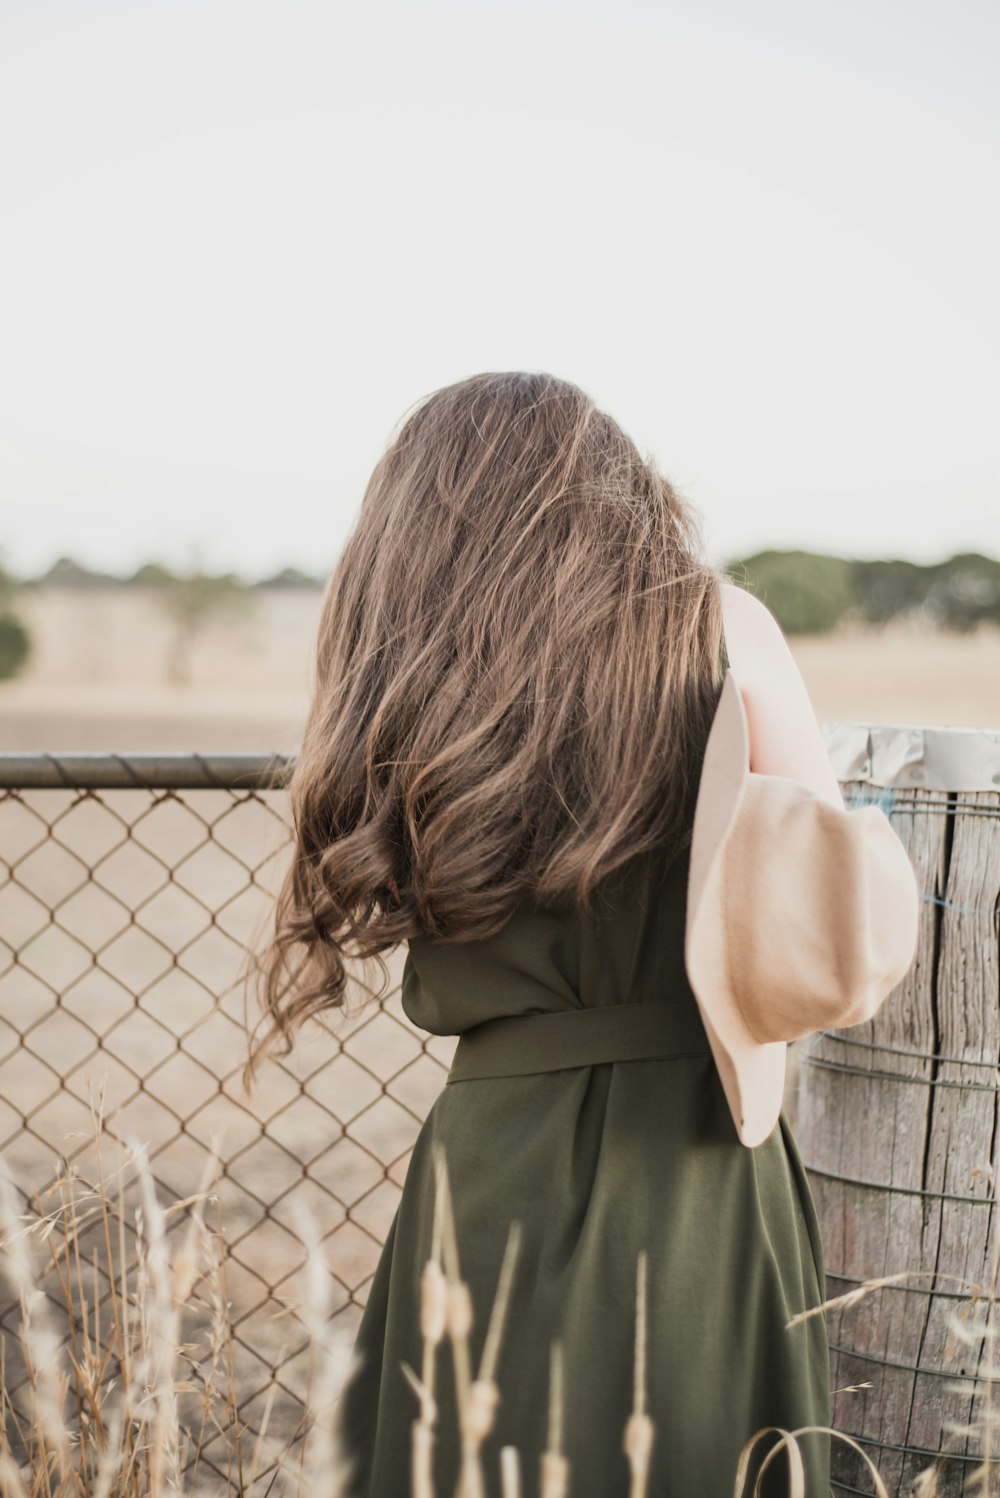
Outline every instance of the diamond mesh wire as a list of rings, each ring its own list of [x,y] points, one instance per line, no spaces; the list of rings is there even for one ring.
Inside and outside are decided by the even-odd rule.
[[[221,1176],[218,1205],[228,1244],[227,1292],[232,1304],[240,1418],[254,1431],[273,1377],[278,1387],[268,1429],[276,1439],[301,1427],[308,1375],[307,1332],[295,1309],[305,1251],[295,1229],[295,1208],[304,1204],[317,1223],[335,1287],[333,1319],[341,1346],[349,1348],[400,1193],[413,1140],[446,1075],[456,1040],[427,1035],[411,1026],[399,1004],[400,952],[389,957],[391,992],[356,1015],[310,1021],[290,1056],[265,1061],[259,1084],[248,1097],[240,1079],[247,1052],[244,984],[237,978],[250,940],[272,902],[291,841],[286,792],[272,783],[285,762],[268,756],[66,756],[5,757],[0,803],[0,1149],[23,1195],[42,1194],[59,1172],[59,1156],[93,1179],[93,1103],[102,1088],[106,1135],[146,1143],[158,1193],[166,1205],[191,1195],[220,1134]],[[16,1401],[25,1374],[15,1357],[18,1310],[5,1284],[0,1291],[0,1326],[7,1348],[7,1392]],[[94,1270],[97,1304],[106,1310],[111,1288],[101,1270]],[[128,1267],[135,1264],[134,1226],[128,1213]]]
[[[189,1196],[221,1131],[220,1215],[225,1224],[239,1416],[255,1432],[273,1383],[278,1391],[268,1428],[279,1441],[301,1428],[309,1373],[306,1329],[296,1309],[304,1250],[295,1230],[296,1207],[305,1204],[317,1222],[337,1291],[332,1315],[342,1347],[349,1349],[399,1196],[413,1140],[446,1075],[456,1041],[417,1031],[399,1004],[400,952],[390,957],[391,992],[356,1016],[312,1020],[290,1056],[268,1061],[256,1091],[247,1097],[240,1078],[246,1053],[244,994],[237,977],[248,943],[274,898],[290,839],[286,793],[275,783],[290,761],[269,755],[5,755],[0,767],[0,1149],[23,1190],[41,1194],[66,1159],[92,1175],[92,1098],[101,1087],[108,1135],[146,1141],[157,1189],[166,1204]],[[1000,809],[958,796],[849,787],[848,805],[866,801],[934,816],[999,816]],[[893,1071],[887,1081],[994,1091],[982,1078],[958,1083]],[[829,1033],[828,1039],[917,1062],[925,1053]],[[0,1331],[11,1346],[19,1308],[0,1292]],[[803,1048],[804,1065],[874,1075]],[[922,1373],[938,1370],[865,1353],[864,1362]],[[206,1446],[206,1461],[224,1475],[226,1454],[222,1437]],[[105,1307],[112,1289],[98,1267],[92,1273],[95,1304]],[[902,1191],[860,1176],[837,1179],[860,1190]],[[926,1452],[857,1434],[857,1440],[923,1458]],[[8,1357],[7,1392],[16,1399],[23,1373]],[[855,1279],[828,1265],[831,1294]],[[948,1291],[898,1285],[899,1291],[950,1299]],[[125,1223],[126,1260],[135,1263],[134,1229]],[[910,1192],[914,1196],[967,1200],[963,1193]],[[922,891],[936,906],[955,905]]]

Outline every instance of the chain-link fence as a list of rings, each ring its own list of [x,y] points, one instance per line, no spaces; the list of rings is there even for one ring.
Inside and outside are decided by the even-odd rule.
[[[0,755],[0,1151],[24,1194],[42,1197],[66,1160],[94,1174],[92,1100],[102,1088],[107,1135],[146,1143],[158,1192],[166,1204],[191,1197],[218,1142],[222,1169],[217,1204],[225,1230],[236,1414],[252,1435],[270,1407],[269,1430],[280,1451],[303,1429],[309,1399],[310,1341],[299,1301],[305,1250],[297,1227],[302,1206],[317,1224],[335,1287],[332,1322],[345,1362],[402,1186],[413,1140],[444,1082],[456,1041],[415,1030],[399,1005],[402,948],[389,956],[390,988],[383,1000],[308,1022],[290,1055],[267,1060],[250,1096],[241,1081],[248,1050],[244,974],[248,947],[256,950],[291,849],[286,790],[276,789],[289,762],[278,755]],[[907,826],[914,810],[928,812],[907,835],[925,906],[921,952],[899,1005],[887,1005],[869,1042],[875,1054],[950,1058],[969,1044],[992,1066],[996,996],[997,740],[988,732],[826,724],[827,747],[849,805],[873,800]],[[895,1151],[902,1113],[886,1078],[876,1102],[890,1111],[889,1124],[863,1130],[869,1146],[892,1156],[860,1170],[823,1152],[853,1135],[821,1126],[807,1107],[802,1139],[829,1243],[828,1294],[864,1276],[902,1267],[893,1254],[919,1261],[925,1245],[885,1231],[885,1212],[871,1220],[872,1263],[856,1264],[863,1207],[827,1209],[828,1188],[897,1190],[900,1161],[950,1159],[957,1148]],[[883,1323],[833,1329],[841,1384],[870,1379],[873,1362],[921,1374],[920,1356],[887,1359]],[[15,1350],[20,1306],[0,1287],[3,1375],[11,1410],[25,1381]],[[909,1451],[895,1406],[877,1414],[878,1385],[862,1438],[893,1452]],[[232,1435],[221,1432],[201,1444],[206,1467],[226,1480]],[[991,1159],[993,1113],[963,1138],[973,1159]],[[95,1317],[104,1314],[113,1289],[95,1259],[88,1290]],[[136,1261],[134,1212],[120,1211],[122,1258]],[[798,1066],[793,1046],[785,1102],[794,1105]],[[80,1234],[84,1265],[99,1222]],[[809,1051],[806,1080],[827,1075]],[[928,1111],[911,1136],[938,1126]],[[921,1196],[946,1198],[935,1179]],[[870,1100],[857,1113],[870,1123],[876,1111]],[[842,1222],[854,1223],[849,1242],[842,1242]],[[969,1038],[970,1014],[983,1032]]]
[[[42,1196],[64,1160],[85,1166],[94,1154],[92,1101],[102,1092],[107,1135],[146,1143],[154,1179],[164,1204],[181,1200],[195,1190],[217,1139],[221,1144],[219,1207],[224,1224],[240,1419],[254,1429],[273,1379],[270,1432],[291,1435],[301,1422],[308,1375],[307,1332],[295,1309],[305,1250],[294,1225],[301,1204],[318,1225],[335,1287],[334,1326],[348,1350],[398,1200],[413,1140],[446,1075],[456,1040],[417,1031],[398,1003],[402,948],[388,958],[391,992],[349,1018],[342,1013],[308,1023],[290,1056],[267,1060],[249,1096],[241,1079],[247,1055],[245,956],[271,906],[291,846],[286,791],[274,788],[287,761],[270,755],[0,755],[0,1017],[0,1149],[21,1192]],[[19,1310],[4,1287],[0,1292],[0,1327],[10,1350]],[[6,1391],[15,1402],[23,1372],[7,1350]],[[112,1289],[98,1277],[97,1308]]]

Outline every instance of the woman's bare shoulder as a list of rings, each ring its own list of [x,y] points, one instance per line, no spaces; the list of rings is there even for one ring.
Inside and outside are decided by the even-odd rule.
[[[728,660],[742,697],[748,720],[751,770],[762,773],[782,775],[808,785],[837,807],[845,803],[826,749],[824,737],[804,681],[784,633],[765,603],[747,590],[730,583],[720,583]]]

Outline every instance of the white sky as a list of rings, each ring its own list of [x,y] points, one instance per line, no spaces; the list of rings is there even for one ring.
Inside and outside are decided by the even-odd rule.
[[[321,3],[316,0],[0,0],[0,563],[33,572],[63,553],[118,571],[152,558],[265,574],[289,563],[327,572],[351,523],[370,469],[402,412],[429,389],[484,369],[544,368],[579,382],[618,418],[698,508],[713,562],[771,545],[930,561],[967,548],[1000,555],[1000,9],[995,0],[601,0]]]

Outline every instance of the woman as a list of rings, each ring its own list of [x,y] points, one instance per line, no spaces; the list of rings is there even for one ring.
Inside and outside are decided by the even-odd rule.
[[[319,631],[316,689],[291,787],[297,841],[265,966],[268,1028],[254,1059],[320,1009],[343,1004],[349,959],[363,962],[407,941],[401,1002],[416,1026],[449,1036],[491,1019],[662,998],[687,1039],[674,1056],[581,1063],[579,1055],[520,1055],[507,1075],[450,1079],[423,1124],[365,1308],[337,1420],[356,1498],[409,1496],[412,1428],[421,1406],[402,1365],[419,1374],[421,1274],[435,1247],[435,1161],[445,1158],[461,1276],[471,1287],[470,1365],[476,1376],[511,1223],[521,1232],[496,1374],[500,1397],[480,1451],[486,1494],[500,1495],[500,1448],[519,1448],[523,1498],[539,1494],[539,1456],[547,1444],[552,1343],[561,1349],[562,1448],[575,1498],[625,1498],[631,1484],[622,1435],[632,1407],[637,1269],[645,1255],[647,1407],[653,1430],[647,1492],[667,1498],[732,1498],[740,1449],[758,1429],[830,1423],[828,1347],[822,1315],[785,1325],[824,1298],[819,1222],[787,1117],[753,1150],[739,1142],[699,1021],[683,958],[687,858],[701,757],[728,663],[748,710],[752,769],[790,776],[844,806],[810,702],[781,632],[766,608],[703,561],[695,518],[671,485],[579,387],[543,373],[486,373],[438,390],[411,411],[373,471],[358,519],[326,590]],[[432,1471],[437,1495],[455,1493],[461,1450],[452,1355],[446,1338],[438,1350]],[[802,1436],[809,1496],[829,1493],[829,1436]],[[788,1492],[787,1456],[779,1452],[760,1484],[768,1498]],[[757,1442],[752,1478],[773,1436]]]

